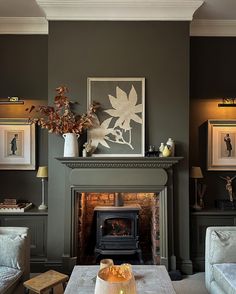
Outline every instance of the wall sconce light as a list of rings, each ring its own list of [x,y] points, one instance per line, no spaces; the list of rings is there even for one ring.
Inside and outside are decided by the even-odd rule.
[[[13,96],[12,97],[8,97],[8,99],[6,100],[0,100],[0,104],[3,105],[13,105],[24,104],[24,100],[20,100],[19,97]]]
[[[236,103],[235,102],[236,98],[222,98],[222,103],[220,103],[219,102],[218,107],[236,107]]]
[[[47,205],[45,203],[45,180],[48,176],[48,170],[47,166],[40,166],[38,169],[38,171],[36,177],[41,178],[42,190],[42,202],[40,206],[37,208],[40,210],[45,210],[47,209]]]

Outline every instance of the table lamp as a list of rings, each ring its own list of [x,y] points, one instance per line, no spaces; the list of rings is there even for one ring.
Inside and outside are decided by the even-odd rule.
[[[46,166],[40,166],[38,169],[38,171],[36,177],[41,178],[42,188],[42,202],[40,206],[37,208],[40,210],[46,210],[47,208],[47,206],[45,204],[45,178],[49,177],[48,176],[48,167]]]
[[[197,193],[197,179],[202,178],[203,178],[202,172],[200,167],[196,166],[194,166],[191,168],[190,177],[194,179],[195,183],[195,204],[193,206],[194,209],[197,210],[201,210],[201,206],[199,204],[198,206]]]

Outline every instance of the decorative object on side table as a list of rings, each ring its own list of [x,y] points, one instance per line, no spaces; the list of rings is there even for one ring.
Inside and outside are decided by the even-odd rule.
[[[99,103],[94,102],[89,106],[89,110],[81,115],[75,114],[72,110],[72,104],[73,106],[77,103],[71,102],[66,95],[68,92],[68,88],[64,86],[59,86],[61,87],[56,88],[57,94],[54,99],[54,106],[40,106],[36,109],[35,106],[31,106],[31,108],[25,110],[31,113],[34,109],[36,113],[40,113],[42,117],[31,118],[28,120],[37,124],[42,128],[46,128],[50,133],[54,133],[62,135],[65,140],[64,149],[64,157],[78,157],[79,153],[78,148],[78,144],[77,140],[81,133],[86,130],[93,127],[92,116],[99,106]]]
[[[7,198],[9,199],[4,199],[3,203],[0,203],[0,210],[1,214],[3,212],[7,213],[8,212],[23,212],[28,209],[32,206],[32,203],[26,202],[19,202],[14,198]]]
[[[45,203],[45,180],[48,176],[48,170],[47,166],[40,166],[37,173],[36,177],[41,178],[42,188],[42,202],[40,206],[37,208],[40,210],[45,210],[47,209],[47,205]]]
[[[233,181],[236,177],[236,176],[232,177],[228,176],[224,177],[220,176],[220,178],[226,181],[226,183],[225,188],[228,195],[228,199],[218,199],[216,200],[216,204],[217,208],[223,209],[227,210],[236,209],[236,205],[235,192],[234,194],[232,185]]]
[[[133,273],[132,272],[132,268],[130,264],[121,264],[120,266],[116,265],[111,266],[103,268],[104,269],[99,270],[96,281],[95,290],[95,294],[117,294],[115,293],[122,294],[135,294],[137,293],[136,289],[136,285]]]
[[[220,178],[223,178],[221,179],[226,180],[226,185],[225,187],[229,197],[230,202],[233,202],[233,192],[232,183],[233,181],[236,177],[236,176],[235,176],[231,178],[228,176],[224,177],[220,176]]]
[[[202,209],[200,205],[198,203],[198,184],[197,180],[201,178],[203,178],[202,172],[200,167],[196,166],[194,166],[191,168],[190,177],[194,179],[195,186],[194,190],[195,188],[195,202],[193,206],[191,207],[196,210],[200,210]]]
[[[202,209],[205,207],[203,199],[206,192],[206,186],[207,188],[206,184],[202,184],[198,183],[197,187],[199,199],[199,204]]]

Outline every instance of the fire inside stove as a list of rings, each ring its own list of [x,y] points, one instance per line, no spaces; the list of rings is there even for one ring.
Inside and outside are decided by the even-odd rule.
[[[111,219],[106,219],[104,223],[104,236],[131,236],[132,232],[131,225],[131,219],[119,218],[109,218]]]

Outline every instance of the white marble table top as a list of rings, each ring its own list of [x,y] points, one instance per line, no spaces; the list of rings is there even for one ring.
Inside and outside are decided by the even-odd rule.
[[[147,265],[133,265],[132,267],[136,283],[137,291],[138,294],[172,294],[176,293],[173,287],[169,276],[166,270],[165,266]],[[73,270],[70,278],[66,288],[64,294],[94,294],[95,285],[96,281],[96,276],[99,270],[99,266],[75,266]]]

